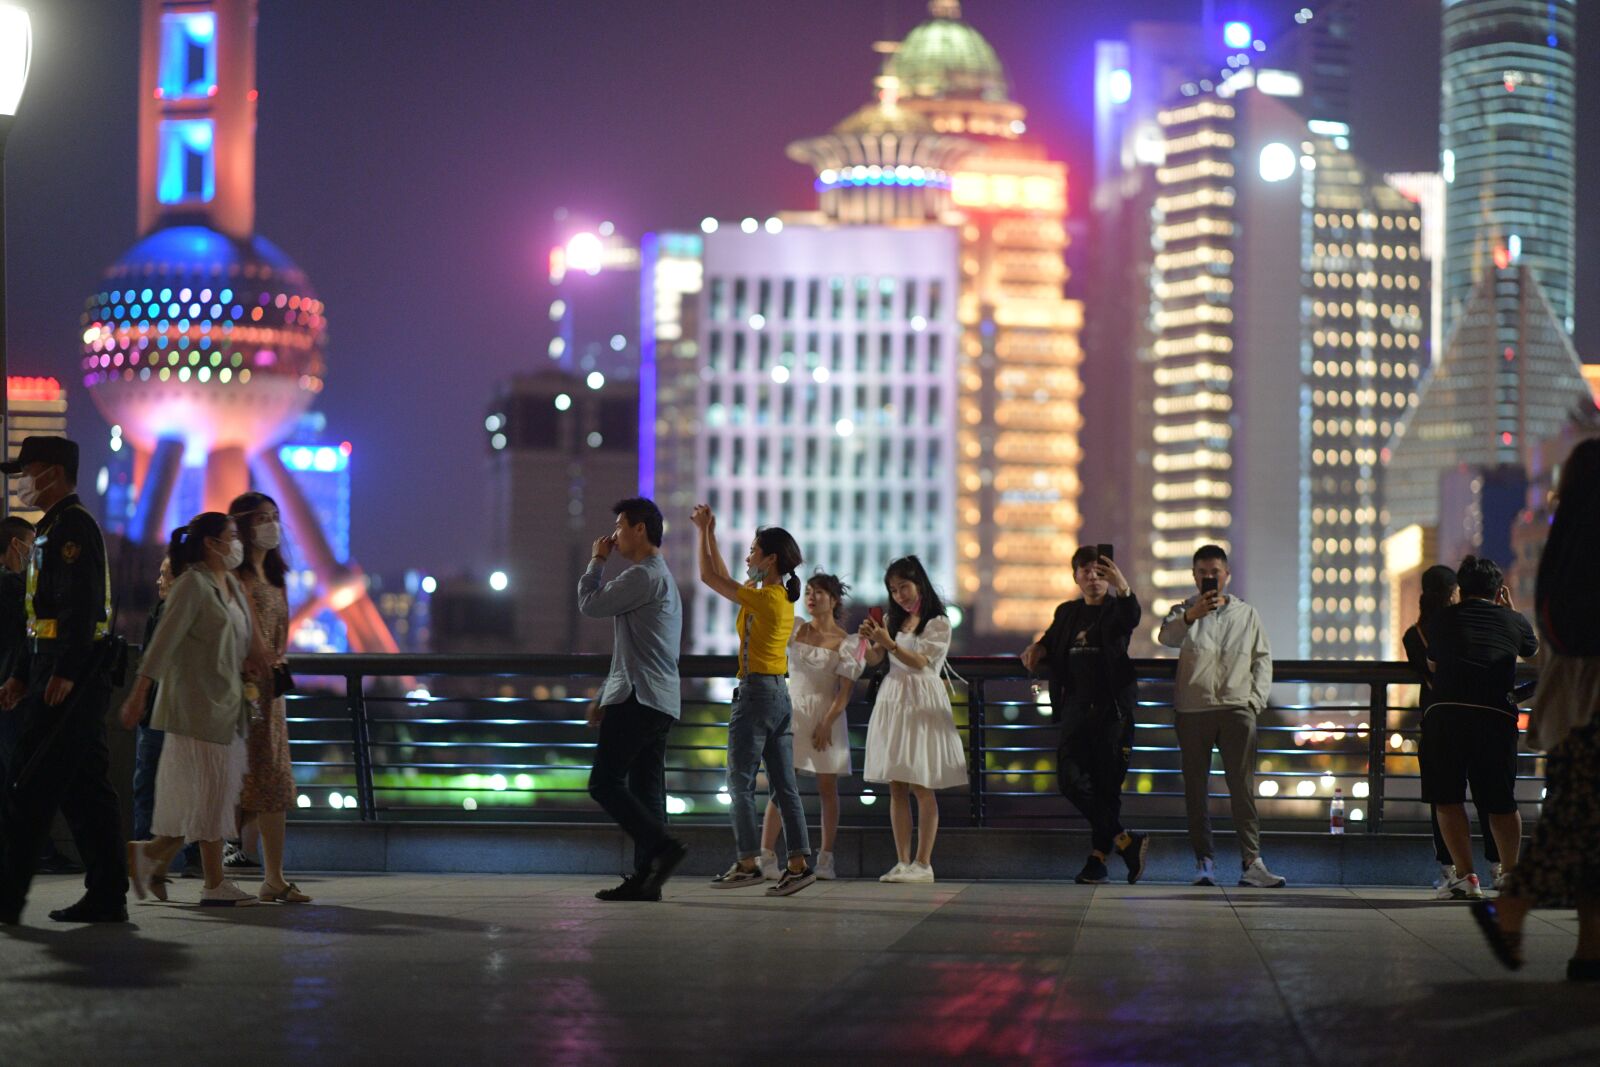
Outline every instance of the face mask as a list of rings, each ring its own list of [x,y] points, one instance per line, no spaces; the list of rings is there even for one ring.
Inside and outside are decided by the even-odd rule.
[[[279,547],[281,543],[281,527],[279,523],[273,522],[259,525],[255,528],[254,537],[256,546],[265,550],[271,550]]]
[[[222,561],[224,568],[231,571],[239,567],[243,561],[243,547],[242,542],[236,540],[229,543],[229,547]]]
[[[33,475],[23,474],[18,479],[16,489],[19,502],[26,507],[33,507],[37,505],[40,493],[42,489]]]
[[[746,572],[748,579],[758,581],[763,580],[766,576],[767,572],[765,568],[758,567],[752,564],[747,564]]]

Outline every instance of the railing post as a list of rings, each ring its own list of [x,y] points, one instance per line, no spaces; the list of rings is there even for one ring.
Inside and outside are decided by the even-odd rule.
[[[985,826],[985,752],[984,729],[986,718],[983,678],[979,677],[969,683],[968,713],[969,721],[969,787],[972,825],[978,827]]]
[[[371,752],[370,726],[364,696],[363,675],[346,675],[347,691],[347,707],[351,720],[353,749],[356,774],[356,787],[361,821],[376,821],[376,809]]]
[[[1368,817],[1366,821],[1366,832],[1370,834],[1381,833],[1384,796],[1388,709],[1388,684],[1375,682],[1369,685],[1369,760],[1368,783]]]

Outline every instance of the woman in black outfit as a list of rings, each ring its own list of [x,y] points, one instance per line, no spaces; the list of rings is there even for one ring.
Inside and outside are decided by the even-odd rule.
[[[1428,661],[1425,631],[1444,608],[1460,600],[1455,570],[1442,564],[1428,568],[1422,575],[1418,621],[1403,634],[1402,644],[1408,662],[1420,677],[1419,712],[1424,715],[1432,702],[1433,676]],[[1436,811],[1430,804],[1430,820],[1436,859],[1440,867],[1440,877],[1433,885],[1446,897],[1452,896],[1447,887],[1458,877],[1440,829]],[[1482,833],[1486,858],[1491,865],[1496,889],[1502,874],[1500,856],[1485,810],[1474,797],[1479,826]],[[1419,753],[1419,760],[1427,757]]]

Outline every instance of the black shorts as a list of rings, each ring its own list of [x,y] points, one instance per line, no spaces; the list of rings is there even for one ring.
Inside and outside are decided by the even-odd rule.
[[[1422,800],[1435,805],[1464,804],[1469,782],[1474,803],[1488,814],[1509,814],[1517,811],[1515,788],[1519,734],[1515,718],[1493,709],[1458,705],[1435,704],[1424,715],[1420,752]]]

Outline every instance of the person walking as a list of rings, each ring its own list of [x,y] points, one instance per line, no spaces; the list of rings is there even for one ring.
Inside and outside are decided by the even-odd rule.
[[[1113,849],[1125,861],[1129,884],[1137,883],[1143,872],[1150,842],[1149,834],[1127,832],[1120,820],[1121,791],[1131,757],[1137,684],[1127,647],[1141,617],[1140,603],[1114,560],[1100,555],[1096,546],[1080,546],[1071,559],[1074,578],[1083,596],[1057,606],[1052,623],[1039,640],[1023,651],[1022,662],[1030,674],[1048,677],[1051,704],[1061,723],[1057,754],[1058,789],[1090,823],[1092,851],[1074,881],[1080,884],[1101,884],[1110,880],[1106,862]]]
[[[701,503],[690,516],[699,533],[699,578],[706,587],[739,606],[735,623],[739,638],[738,679],[730,711],[727,762],[727,779],[737,856],[735,864],[712,881],[713,888],[730,889],[760,884],[765,880],[759,867],[760,829],[754,798],[757,776],[764,761],[772,799],[780,810],[788,854],[786,869],[767,895],[784,896],[798,892],[816,881],[805,816],[793,765],[793,713],[786,676],[789,669],[788,644],[794,629],[794,604],[800,597],[800,582],[795,572],[803,561],[798,545],[787,531],[776,527],[758,528],[745,558],[747,580],[743,585],[732,578],[718,548],[713,510]]]
[[[1429,662],[1426,631],[1447,606],[1460,602],[1455,570],[1445,565],[1435,565],[1424,571],[1421,577],[1418,620],[1403,633],[1402,645],[1407,661],[1420,678],[1419,711],[1424,717],[1433,700],[1433,672]],[[1430,804],[1430,820],[1436,860],[1441,871],[1433,887],[1442,892],[1457,879],[1457,873],[1439,826],[1437,812]],[[1491,865],[1497,889],[1502,875],[1500,857],[1493,833],[1489,831],[1488,815],[1479,798],[1474,797],[1484,841],[1485,857]],[[1419,752],[1419,760],[1427,757]]]
[[[9,679],[27,652],[27,619],[26,574],[32,555],[36,529],[30,521],[12,514],[0,520],[0,604],[0,679]],[[19,715],[0,712],[0,782],[9,783],[8,770],[21,730],[22,721]]]
[[[864,780],[890,785],[891,823],[898,861],[879,881],[898,883],[932,883],[935,879],[931,859],[940,820],[935,790],[968,784],[966,756],[955,722],[950,697],[943,678],[952,632],[944,605],[918,557],[910,555],[890,562],[884,580],[891,603],[884,622],[870,614],[857,631],[869,642],[865,660],[870,667],[889,661],[888,673],[879,688],[868,726],[864,764]],[[912,851],[912,796],[917,800],[917,838]]]
[[[1180,650],[1174,707],[1190,837],[1196,860],[1195,885],[1216,885],[1214,842],[1209,811],[1209,780],[1213,748],[1220,751],[1241,858],[1239,885],[1266,888],[1283,887],[1287,880],[1269,871],[1260,854],[1259,821],[1254,797],[1257,721],[1268,702],[1273,677],[1270,644],[1254,607],[1227,593],[1232,574],[1226,551],[1211,543],[1195,551],[1191,568],[1199,593],[1172,608],[1159,629],[1159,643]]]
[[[0,465],[0,473],[18,478],[17,495],[23,505],[42,509],[27,583],[28,646],[0,691],[0,707],[20,717],[21,726],[0,810],[0,924],[18,924],[52,816],[59,807],[65,817],[85,866],[85,895],[73,905],[49,913],[52,920],[64,922],[125,922],[127,882],[117,795],[110,781],[105,722],[111,697],[110,586],[109,566],[100,527],[75,494],[80,456],[77,444],[66,437],[26,437],[15,460]]]
[[[654,501],[634,497],[614,504],[615,528],[594,542],[592,557],[578,585],[578,609],[587,617],[613,619],[614,646],[610,669],[589,717],[599,732],[588,793],[634,842],[634,868],[616,888],[597,891],[595,897],[604,901],[660,901],[662,887],[688,853],[684,843],[668,834],[665,779],[665,754],[670,730],[682,714],[678,661],[683,615],[679,590],[660,551],[665,521]],[[630,564],[618,576],[602,584],[604,567],[614,551]]]
[[[221,513],[207,511],[173,532],[168,553],[174,580],[163,616],[139,665],[137,679],[121,710],[121,722],[130,730],[140,721],[151,689],[158,685],[151,725],[165,734],[157,775],[151,840],[127,842],[128,865],[136,895],[142,900],[151,890],[151,876],[189,841],[199,843],[204,880],[200,900],[202,906],[239,906],[257,904],[259,899],[224,877],[223,840],[237,831],[236,811],[246,762],[245,734],[249,716],[245,681],[260,685],[268,666],[258,650],[253,651],[253,617],[246,594],[234,574],[245,556],[234,519]]]
[[[809,620],[796,622],[788,647],[790,668],[789,688],[793,714],[793,760],[796,773],[816,776],[820,811],[821,842],[814,864],[818,880],[833,880],[837,877],[834,855],[839,819],[838,777],[851,774],[851,756],[845,710],[864,663],[857,652],[859,643],[840,626],[847,586],[834,574],[816,573],[806,581],[804,599]],[[781,828],[781,812],[770,798],[764,813],[760,862],[764,878],[774,882],[782,877],[774,848]]]
[[[308,903],[312,898],[287,879],[283,867],[286,838],[286,814],[296,798],[286,712],[288,631],[289,613],[286,589],[287,565],[281,550],[282,531],[279,507],[271,497],[255,491],[239,495],[229,506],[245,555],[235,572],[251,604],[253,628],[269,666],[268,676],[257,685],[245,685],[252,711],[246,738],[247,763],[240,794],[241,838],[252,824],[259,835],[263,874],[258,896],[263,902]]]
[[[1456,572],[1461,601],[1443,609],[1427,629],[1427,655],[1433,675],[1432,702],[1424,714],[1420,751],[1422,799],[1433,805],[1457,876],[1438,891],[1440,899],[1480,899],[1483,891],[1474,867],[1465,801],[1469,783],[1473,800],[1485,810],[1505,871],[1516,868],[1523,828],[1515,794],[1518,753],[1518,709],[1515,697],[1517,660],[1535,655],[1539,642],[1529,621],[1516,611],[1499,566],[1490,560],[1467,556]]]
[[[1561,470],[1558,504],[1536,576],[1535,613],[1543,639],[1539,680],[1530,711],[1529,742],[1547,754],[1546,791],[1542,812],[1526,855],[1510,867],[1497,900],[1473,903],[1473,915],[1499,962],[1514,971],[1523,965],[1523,930],[1528,911],[1537,906],[1577,906],[1579,941],[1566,969],[1569,981],[1600,982],[1600,748],[1600,629],[1593,621],[1600,594],[1600,438],[1577,444]]]

